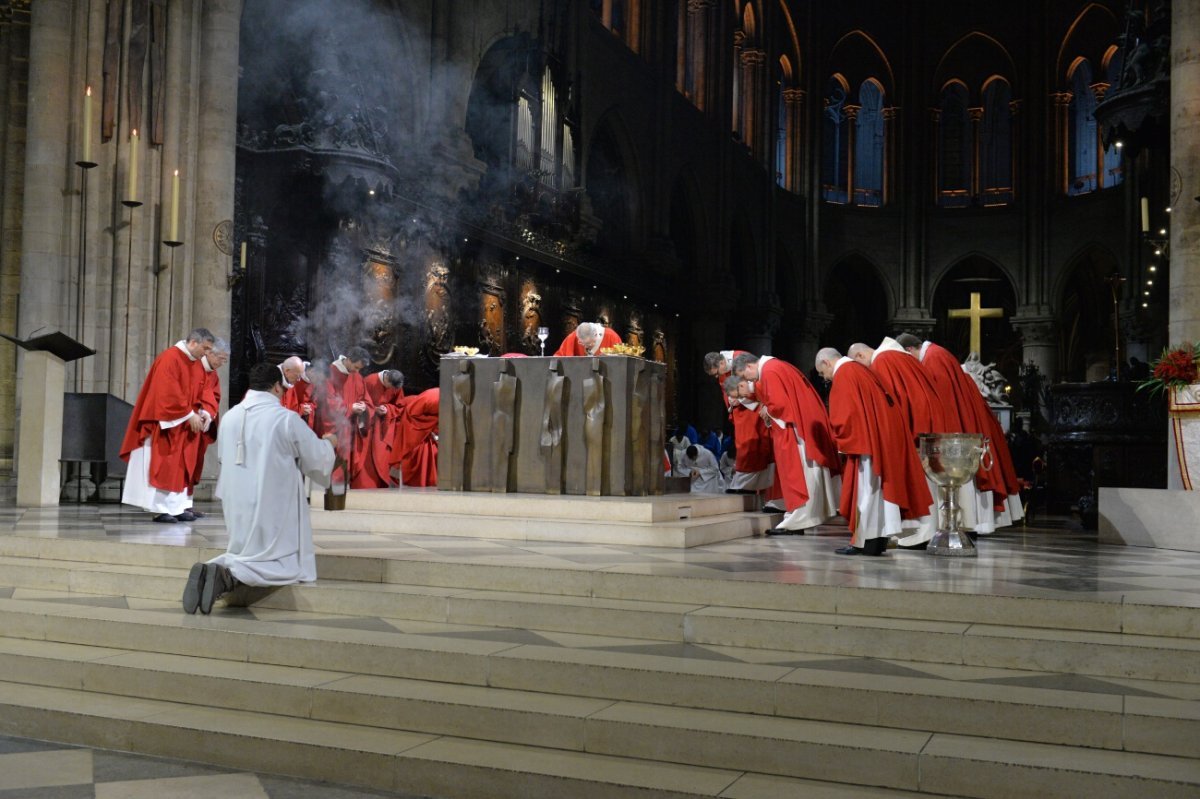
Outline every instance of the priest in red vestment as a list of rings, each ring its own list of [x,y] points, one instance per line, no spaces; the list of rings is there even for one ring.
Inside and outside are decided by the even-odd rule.
[[[363,347],[352,347],[331,363],[321,399],[321,433],[335,433],[338,442],[337,454],[348,465],[349,485],[353,488],[371,488],[378,487],[364,466],[369,455],[369,423],[374,407],[366,390],[365,382],[360,372],[370,361],[369,353]],[[342,469],[337,469],[334,478],[335,482],[343,479]]]
[[[776,477],[769,429],[758,412],[759,404],[753,393],[753,384],[727,372],[723,388],[733,429],[735,453],[734,467],[727,493],[755,493],[771,489]]]
[[[188,491],[189,495],[194,498],[194,490],[202,475],[207,451],[210,444],[216,442],[218,421],[221,399],[221,388],[218,370],[226,364],[229,358],[229,344],[219,337],[214,342],[212,351],[201,357],[200,362],[204,370],[204,382],[201,390],[200,405],[203,412],[207,413],[211,421],[206,424],[197,438],[194,456],[195,462]],[[191,506],[189,510],[197,519],[207,515]]]
[[[754,393],[760,405],[759,414],[770,430],[774,458],[787,510],[785,517],[769,534],[802,533],[836,515],[841,461],[834,442],[825,406],[807,378],[794,366],[771,356],[759,357],[751,353],[744,353],[734,358],[732,372],[739,377],[754,382]]]
[[[755,493],[770,489],[776,478],[772,455],[769,430],[757,412],[758,402],[752,397],[753,385],[732,375],[733,359],[745,352],[737,349],[706,353],[704,360],[705,371],[716,380],[734,431],[735,461],[734,470],[727,489],[727,493]],[[744,393],[739,393],[739,385],[743,386]]]
[[[395,436],[392,448],[393,465],[398,466],[403,486],[437,486],[437,442],[440,390],[435,387],[415,395],[400,398],[401,411],[395,426]]]
[[[313,389],[312,379],[308,371],[310,364],[297,356],[291,356],[279,365],[284,393],[281,402],[282,406],[296,413],[315,431],[318,425],[318,405]]]
[[[579,324],[575,330],[564,339],[553,355],[557,356],[592,356],[599,355],[602,349],[622,343],[621,337],[614,331],[597,322],[584,322]]]
[[[200,404],[204,373],[199,359],[211,351],[216,337],[206,328],[195,328],[186,338],[159,354],[152,365],[136,400],[119,454],[129,464],[122,494],[122,503],[141,507],[155,514],[154,521],[165,523],[195,520],[189,509],[191,502],[188,493],[196,466],[194,454],[197,440],[210,417]]]
[[[953,407],[942,401],[927,373],[916,358],[906,351],[892,337],[885,337],[877,349],[862,343],[852,344],[848,351],[850,357],[872,370],[898,406],[910,429],[919,456],[918,439],[921,434],[960,432],[959,421]],[[896,541],[899,547],[909,549],[924,549],[937,530],[938,522],[937,514],[931,514],[918,528]],[[937,484],[928,476],[924,476],[932,496],[936,499],[939,495]]]
[[[988,437],[994,461],[992,470],[981,466],[975,480],[979,501],[974,509],[962,502],[964,519],[974,522],[974,531],[979,534],[988,534],[1023,518],[1023,511],[1019,494],[1020,486],[1002,428],[975,383],[952,354],[943,347],[908,334],[902,334],[896,338],[898,343],[918,358],[927,371],[940,396],[951,398],[959,413],[964,432],[979,434]]]
[[[403,390],[404,376],[399,370],[386,370],[366,376],[363,381],[374,408],[369,427],[369,440],[368,455],[363,465],[367,474],[364,480],[371,480],[379,487],[395,486],[398,482],[391,476],[393,443],[395,438],[395,426],[401,413],[401,401],[404,395]]]
[[[918,523],[933,512],[933,500],[926,483],[923,470],[913,445],[911,431],[899,407],[870,369],[830,348],[824,348],[816,355],[815,366],[822,377],[832,381],[829,403],[830,422],[839,449],[846,457],[839,512],[849,520],[852,536],[850,546],[836,550],[840,554],[860,554],[881,555],[886,552],[888,535],[899,535],[907,522]]]

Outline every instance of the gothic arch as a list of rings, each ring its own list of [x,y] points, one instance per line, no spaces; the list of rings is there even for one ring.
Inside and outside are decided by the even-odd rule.
[[[821,335],[821,346],[834,346],[845,353],[851,343],[862,342],[874,346],[889,333],[889,320],[895,307],[894,293],[884,273],[873,259],[856,250],[844,254],[831,264],[822,277],[822,297],[826,310],[833,315],[833,319]]]
[[[1020,303],[1010,271],[989,256],[978,252],[963,254],[952,262],[934,279],[930,308],[935,324],[931,338],[944,346],[961,359],[965,358],[970,349],[970,323],[964,319],[949,319],[948,310],[968,308],[971,293],[978,292],[981,296],[981,305],[986,308],[1000,307],[1003,311],[1003,318],[982,320],[982,358],[985,362],[994,361],[1005,374],[1016,376],[1021,363],[1022,351],[1020,337],[1010,321]]]
[[[1080,248],[1067,262],[1056,281],[1054,294],[1059,322],[1059,374],[1064,381],[1080,382],[1104,379],[1112,367],[1115,343],[1112,290],[1105,278],[1119,270],[1120,261],[1110,249],[1098,243],[1090,243]]]
[[[793,77],[794,85],[799,86],[803,85],[801,71],[802,67],[801,52],[796,26],[786,0],[778,0],[778,4],[787,29],[787,39],[791,46],[789,51],[792,56],[794,71]]]
[[[893,98],[895,91],[895,78],[890,62],[882,49],[870,35],[857,28],[845,34],[836,42],[831,51],[829,61],[834,70],[842,74],[850,87],[857,87],[869,78],[875,77],[883,88],[885,96]]]
[[[603,113],[586,140],[586,156],[582,171],[586,176],[585,190],[592,201],[594,211],[604,224],[599,241],[615,254],[628,253],[638,242],[641,232],[634,227],[641,216],[640,210],[642,193],[636,154],[628,129],[618,109],[614,107]]]
[[[1090,3],[1081,10],[1068,27],[1063,37],[1057,54],[1055,76],[1056,82],[1064,86],[1069,86],[1069,77],[1068,70],[1078,57],[1083,57],[1097,65],[1105,64],[1109,49],[1121,32],[1119,22],[1110,9],[1096,3]]]
[[[695,175],[690,168],[682,168],[672,184],[669,214],[669,232],[679,263],[679,271],[683,274],[706,274],[721,267],[723,263],[714,264],[702,257],[702,252],[708,250],[706,232],[712,229]]]
[[[1015,82],[1018,72],[1011,54],[997,39],[978,31],[973,31],[963,36],[951,45],[942,55],[934,72],[934,85],[944,87],[950,80],[958,79],[968,88],[970,101],[975,105],[980,105],[983,89],[989,81],[997,77],[1003,77],[1016,88]]]

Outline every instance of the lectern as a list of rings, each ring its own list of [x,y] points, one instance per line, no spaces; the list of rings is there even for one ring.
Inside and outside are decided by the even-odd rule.
[[[61,331],[24,340],[0,333],[3,338],[12,342],[25,351],[21,393],[21,406],[18,423],[17,500],[19,506],[49,506],[58,504],[61,478],[60,463],[66,363],[95,354],[94,350],[74,340]]]

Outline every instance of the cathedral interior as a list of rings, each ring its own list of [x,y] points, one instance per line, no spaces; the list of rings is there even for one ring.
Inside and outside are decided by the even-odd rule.
[[[705,352],[731,346],[779,356],[808,368],[817,349],[913,331],[967,357],[972,321],[950,316],[979,296],[982,361],[1004,376],[1006,400],[1036,428],[1052,423],[1051,386],[1122,380],[1167,344],[1167,219],[1181,187],[1171,176],[1165,107],[1169,6],[1160,2],[885,3],[860,0],[835,5],[791,0],[597,0],[570,2],[322,2],[314,0],[47,2],[54,36],[41,40],[28,2],[6,2],[0,24],[4,237],[0,326],[19,336],[59,328],[98,352],[72,369],[74,389],[131,398],[152,356],[193,326],[209,326],[231,340],[230,386],[236,397],[249,364],[296,353],[322,363],[352,345],[367,345],[376,368],[400,368],[418,391],[435,383],[439,356],[457,345],[491,354],[540,352],[537,328],[548,327],[551,347],[583,320],[599,320],[668,365],[668,420],[720,427],[721,409],[698,365]],[[16,354],[0,351],[0,469],[13,471]]]
[[[1103,493],[1181,487],[1182,448],[1164,398],[1141,389],[1161,351],[1200,338],[1200,0],[169,0],[0,0],[0,334],[19,343],[59,331],[91,353],[65,365],[65,397],[92,397],[67,417],[99,436],[100,455],[66,455],[76,438],[36,439],[59,408],[28,399],[31,356],[0,340],[0,796],[498,796],[973,796],[1196,796],[1200,780],[1200,543],[1200,505],[1190,491],[1157,491],[1126,505],[1144,540],[1105,540]],[[666,410],[642,444],[691,425],[704,434],[728,421],[703,356],[732,348],[784,358],[812,376],[816,352],[908,333],[943,345],[972,373],[1004,426],[1024,422],[1029,512],[960,561],[910,551],[848,559],[831,547],[841,522],[773,538],[757,496],[540,497],[504,489],[505,442],[490,444],[499,477],[467,499],[453,489],[356,491],[366,501],[427,503],[420,509],[298,507],[313,520],[320,581],[253,591],[209,615],[180,614],[178,594],[195,559],[223,553],[231,537],[210,486],[217,467],[211,449],[192,525],[158,525],[116,502],[111,415],[134,400],[155,356],[199,326],[226,340],[232,356],[220,375],[227,407],[244,396],[250,366],[297,355],[321,369],[352,348],[366,348],[369,372],[401,370],[409,394],[440,385],[442,356],[461,346],[487,356],[548,354],[581,323],[600,321],[655,362],[619,361],[655,375],[649,405]],[[36,450],[49,470],[23,472],[49,501],[19,502],[22,455]],[[665,481],[652,446],[636,471]],[[460,358],[460,372],[522,363]],[[307,794],[278,775],[318,782]],[[593,413],[605,383],[592,377]]]

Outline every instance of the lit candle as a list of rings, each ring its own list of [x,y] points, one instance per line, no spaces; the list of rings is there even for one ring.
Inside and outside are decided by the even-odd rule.
[[[85,94],[83,115],[82,158],[83,163],[91,163],[91,137],[92,115],[92,102],[91,87],[87,86]]]
[[[1142,197],[1140,201],[1141,225],[1141,233],[1148,233],[1150,229],[1149,216],[1149,205],[1147,197]]]
[[[173,175],[172,193],[170,217],[170,230],[169,241],[179,241],[178,232],[179,202],[180,186],[179,172],[176,168]]]
[[[136,129],[131,131],[128,175],[127,200],[131,202],[136,202],[137,196],[138,160],[138,134]]]
[[[241,269],[243,272],[246,270],[247,258],[247,242],[243,241],[241,244],[241,252],[240,250],[241,260],[240,258]]]

